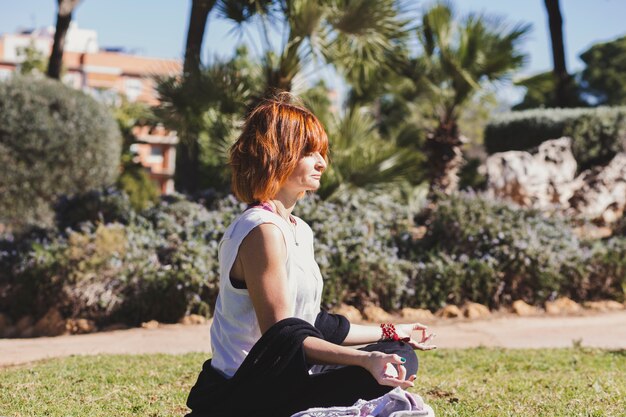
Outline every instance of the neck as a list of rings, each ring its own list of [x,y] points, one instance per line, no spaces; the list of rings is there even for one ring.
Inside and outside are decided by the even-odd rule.
[[[287,214],[291,214],[295,205],[299,198],[298,194],[289,193],[285,190],[280,190],[277,194],[272,200],[275,205],[280,205],[283,207],[277,207],[280,211],[284,210]]]

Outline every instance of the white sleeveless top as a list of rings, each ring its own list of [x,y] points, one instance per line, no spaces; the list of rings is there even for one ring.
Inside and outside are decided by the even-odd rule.
[[[286,266],[288,285],[288,298],[291,307],[290,316],[302,319],[313,325],[320,310],[322,287],[323,287],[320,269],[314,259],[313,234],[309,226],[302,220],[294,216],[296,220],[295,234],[293,226],[280,216],[260,207],[254,207],[245,211],[228,227],[219,245],[219,261],[220,275],[219,290],[210,334],[213,357],[211,363],[214,368],[228,378],[232,377],[261,335],[256,315],[247,290],[235,288],[231,283],[230,274],[241,243],[251,230],[263,223],[270,223],[278,226],[282,232],[287,250]]]

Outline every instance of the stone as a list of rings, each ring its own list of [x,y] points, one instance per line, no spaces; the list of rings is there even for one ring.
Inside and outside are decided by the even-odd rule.
[[[15,326],[13,326],[11,318],[7,315],[3,313],[0,313],[0,338],[7,338],[14,337],[16,331]]]
[[[416,309],[407,307],[401,310],[401,316],[403,321],[410,322],[427,322],[434,321],[435,317],[432,312],[426,309]]]
[[[606,300],[602,301],[588,301],[583,303],[583,306],[588,309],[602,312],[617,311],[623,310],[626,308],[623,304],[616,301],[610,300]]]
[[[511,151],[494,154],[487,158],[485,165],[489,193],[497,197],[510,199],[523,206],[545,209],[549,209],[557,205],[568,205],[568,201],[572,196],[576,187],[582,185],[579,181],[575,181],[575,176],[577,164],[571,149],[571,139],[566,137],[543,142],[535,155],[524,151]]]
[[[18,337],[19,335],[17,329],[15,325],[11,325],[13,326],[8,326],[4,328],[2,332],[0,334],[0,338],[11,338]]]
[[[121,330],[125,330],[129,328],[129,326],[125,324],[121,323],[115,323],[108,325],[101,329],[105,332],[112,331]]]
[[[34,325],[32,325],[22,329],[22,330],[17,337],[24,338],[32,338],[38,336],[36,333]]]
[[[24,316],[18,320],[15,324],[15,330],[17,335],[21,335],[25,330],[32,327],[34,323],[33,317],[29,316]]]
[[[461,317],[464,315],[463,314],[460,308],[454,305],[446,305],[435,313],[435,316],[445,318],[454,318]]]
[[[621,218],[626,210],[626,152],[619,152],[606,166],[597,166],[583,172],[575,178],[577,167],[571,148],[571,138],[563,137],[559,139],[549,140],[542,143],[535,154],[523,151],[513,151],[498,153],[489,156],[481,169],[487,177],[487,193],[495,197],[509,199],[520,205],[547,211],[558,211],[567,216],[580,216],[589,220],[600,226],[607,226]],[[598,235],[605,234],[607,230],[597,230]]]
[[[390,322],[394,321],[394,317],[381,308],[377,306],[373,305],[369,305],[364,308],[363,313],[366,320],[379,323]]]
[[[9,316],[3,313],[0,313],[0,335],[5,331],[3,330],[12,325],[12,322]]]
[[[34,327],[34,333],[39,336],[58,336],[63,334],[66,332],[65,325],[65,321],[60,312],[55,308],[50,308],[42,318],[38,320]]]
[[[519,316],[525,317],[526,316],[531,316],[538,315],[541,311],[536,307],[532,306],[528,304],[522,300],[517,300],[512,303],[512,308],[513,312]]]
[[[470,319],[481,319],[490,317],[491,313],[488,307],[481,304],[472,302],[467,302],[463,307],[463,312],[464,316]]]
[[[66,320],[65,325],[66,331],[70,334],[84,334],[96,332],[98,330],[96,325],[94,321],[82,318],[75,319],[70,319]]]
[[[560,297],[553,301],[549,301],[545,303],[545,309],[548,314],[556,315],[563,314],[569,314],[578,313],[582,311],[582,307],[577,303],[570,299],[566,297]]]
[[[582,215],[586,218],[601,224],[611,224],[621,218],[626,208],[626,153],[622,152],[617,154],[606,166],[593,168],[584,172],[579,176],[583,182],[583,186],[579,188],[569,200],[571,211]]]
[[[179,319],[179,323],[185,325],[200,325],[205,324],[207,323],[207,319],[203,316],[195,314],[191,314],[191,315],[184,316],[180,321]]]
[[[147,322],[143,322],[141,325],[142,328],[147,329],[155,329],[159,327],[159,322],[155,320],[151,320]]]
[[[351,323],[358,323],[363,321],[363,317],[360,311],[355,307],[350,305],[344,304],[340,304],[340,305],[332,309],[333,313],[342,315],[346,317]]]

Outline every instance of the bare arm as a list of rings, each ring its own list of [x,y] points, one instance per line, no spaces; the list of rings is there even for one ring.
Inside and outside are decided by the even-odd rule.
[[[437,347],[429,343],[434,335],[427,333],[427,326],[419,323],[412,323],[410,324],[396,324],[395,326],[397,333],[400,338],[410,337],[409,343],[414,349],[425,350],[430,350]],[[349,332],[343,344],[347,346],[373,343],[381,340],[382,332],[381,328],[377,325],[360,325],[351,323]],[[415,335],[419,336],[414,338]]]
[[[287,253],[282,233],[274,224],[262,224],[251,231],[241,244],[238,256],[242,267],[244,278],[257,318],[262,334],[275,323],[291,316],[293,308],[287,299],[287,272],[285,267]],[[397,355],[378,352],[366,352],[343,346],[336,345],[315,337],[309,337],[304,340],[303,346],[308,362],[315,363],[362,366],[370,372],[380,384],[406,388],[414,385],[412,380],[405,380],[406,374],[402,359]],[[389,372],[389,366],[396,366],[397,372]]]

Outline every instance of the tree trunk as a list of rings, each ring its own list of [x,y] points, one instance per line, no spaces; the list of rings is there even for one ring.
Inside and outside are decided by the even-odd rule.
[[[199,179],[200,173],[199,164],[200,160],[199,153],[198,132],[188,132],[179,138],[180,142],[177,146],[175,176],[175,182],[177,191],[189,194],[193,194],[199,190]]]
[[[217,0],[192,0],[192,4],[187,34],[183,71],[183,76],[187,79],[196,80],[200,74],[201,58],[201,53],[204,35],[208,16],[215,4]]]
[[[563,23],[559,5],[559,0],[545,0],[545,5],[548,16],[552,50],[553,62],[553,73],[556,81],[555,102],[558,107],[566,107],[568,103],[567,91],[570,80],[566,67],[562,27]]]
[[[201,54],[204,35],[208,16],[217,0],[192,0],[186,43],[183,70],[183,90],[185,94],[191,96],[198,93],[198,84],[200,80],[201,68]],[[186,126],[181,131],[177,152],[176,171],[176,190],[190,194],[197,192],[199,188],[200,162],[198,137],[199,133],[194,126]]]
[[[429,162],[430,179],[429,198],[434,201],[438,192],[448,195],[457,190],[459,182],[458,174],[463,164],[463,158],[461,148],[462,143],[456,121],[450,120],[446,121],[441,121],[438,127],[428,138],[425,145],[425,152]]]
[[[72,17],[73,11],[81,0],[58,0],[58,9],[55,34],[51,54],[49,60],[47,71],[47,76],[51,78],[59,80],[61,75],[63,55],[65,39]]]

